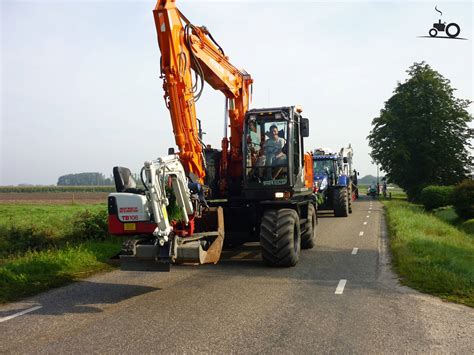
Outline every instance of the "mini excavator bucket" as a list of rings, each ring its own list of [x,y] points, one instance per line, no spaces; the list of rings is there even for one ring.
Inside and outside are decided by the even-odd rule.
[[[222,250],[224,238],[224,220],[222,207],[212,207],[204,213],[201,218],[195,220],[195,231],[192,236],[179,238],[175,244],[175,252],[176,258],[175,263],[182,264],[215,264],[219,261]]]

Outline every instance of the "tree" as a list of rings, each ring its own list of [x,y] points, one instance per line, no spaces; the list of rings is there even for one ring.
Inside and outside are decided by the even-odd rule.
[[[368,137],[372,149],[371,156],[387,174],[388,180],[403,188],[411,199],[416,199],[424,186],[431,185],[449,185],[457,183],[467,177],[472,165],[468,150],[471,146],[468,123],[473,119],[466,109],[471,101],[455,98],[453,94],[455,89],[451,87],[450,81],[434,70],[426,62],[415,63],[407,71],[409,78],[403,83],[398,83],[393,96],[387,101],[379,116],[372,120],[373,127]]]

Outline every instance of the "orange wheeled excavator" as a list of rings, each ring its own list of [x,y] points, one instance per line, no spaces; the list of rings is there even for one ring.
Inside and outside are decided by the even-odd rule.
[[[269,265],[286,267],[296,265],[302,248],[314,247],[317,220],[316,199],[312,192],[313,170],[312,155],[304,152],[303,138],[309,136],[309,120],[302,117],[300,106],[290,106],[256,109],[249,109],[253,79],[248,73],[233,66],[220,46],[206,27],[193,25],[177,8],[174,0],[159,0],[153,12],[161,56],[160,64],[165,103],[170,113],[178,154],[171,147],[168,155],[145,163],[140,175],[144,189],[138,188],[128,168],[114,167],[114,176],[117,192],[108,196],[109,232],[114,235],[127,235],[132,237],[125,243],[121,254],[122,270],[168,270],[171,263],[217,263],[224,244],[237,245],[252,241],[260,241],[263,262]],[[223,93],[226,99],[226,133],[220,150],[208,148],[203,141],[195,106],[204,88],[204,82]],[[167,209],[171,199],[176,201],[181,217],[177,220],[169,220]],[[226,136],[230,127],[230,138]]]

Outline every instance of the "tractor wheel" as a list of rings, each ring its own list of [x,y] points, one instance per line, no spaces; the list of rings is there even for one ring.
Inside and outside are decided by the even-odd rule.
[[[334,215],[337,217],[347,217],[349,213],[349,205],[347,189],[345,188],[339,188],[341,189],[336,189],[333,196],[334,200],[333,199]]]
[[[352,213],[352,204],[353,200],[352,196],[353,198],[352,188],[349,188],[348,191],[348,212],[351,213]]]
[[[281,209],[279,210],[268,210],[263,213],[260,229],[260,238],[262,257],[264,263],[270,266],[283,267],[288,267],[296,265],[298,261],[301,247],[301,242],[299,218],[297,212],[291,209]]]
[[[310,203],[308,206],[308,216],[306,221],[304,225],[304,231],[301,236],[301,249],[310,249],[314,247],[315,243],[316,234],[317,216],[314,206]]]
[[[451,38],[455,38],[459,35],[460,31],[460,26],[455,23],[450,23],[446,28],[446,34]],[[451,32],[450,30],[451,28],[455,28],[455,32]]]
[[[438,32],[435,28],[431,28],[433,29],[430,29],[429,33],[430,37],[436,37],[436,36]]]

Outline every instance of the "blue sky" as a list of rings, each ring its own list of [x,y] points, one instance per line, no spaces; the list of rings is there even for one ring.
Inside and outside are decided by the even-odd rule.
[[[25,183],[54,185],[60,175],[89,171],[98,171],[110,176],[113,165],[123,165],[137,172],[145,161],[165,154],[174,141],[169,114],[164,104],[162,82],[159,78],[159,52],[152,14],[155,2],[71,1],[1,1],[1,58],[0,185]],[[460,98],[473,99],[473,2],[387,2],[383,1],[361,2],[223,2],[177,1],[178,8],[196,25],[206,25],[237,67],[246,69],[254,79],[253,108],[301,104],[310,122],[311,135],[305,148],[330,147],[337,149],[351,142],[355,152],[355,164],[362,174],[375,174],[376,168],[371,164],[366,137],[371,129],[371,122],[392,94],[397,82],[406,80],[406,71],[411,64],[424,60],[452,82]],[[219,148],[224,124],[224,97],[207,85],[197,106],[198,116],[203,122],[207,142]],[[422,38],[439,18],[435,5],[443,12],[442,21],[459,23],[465,41]]]

